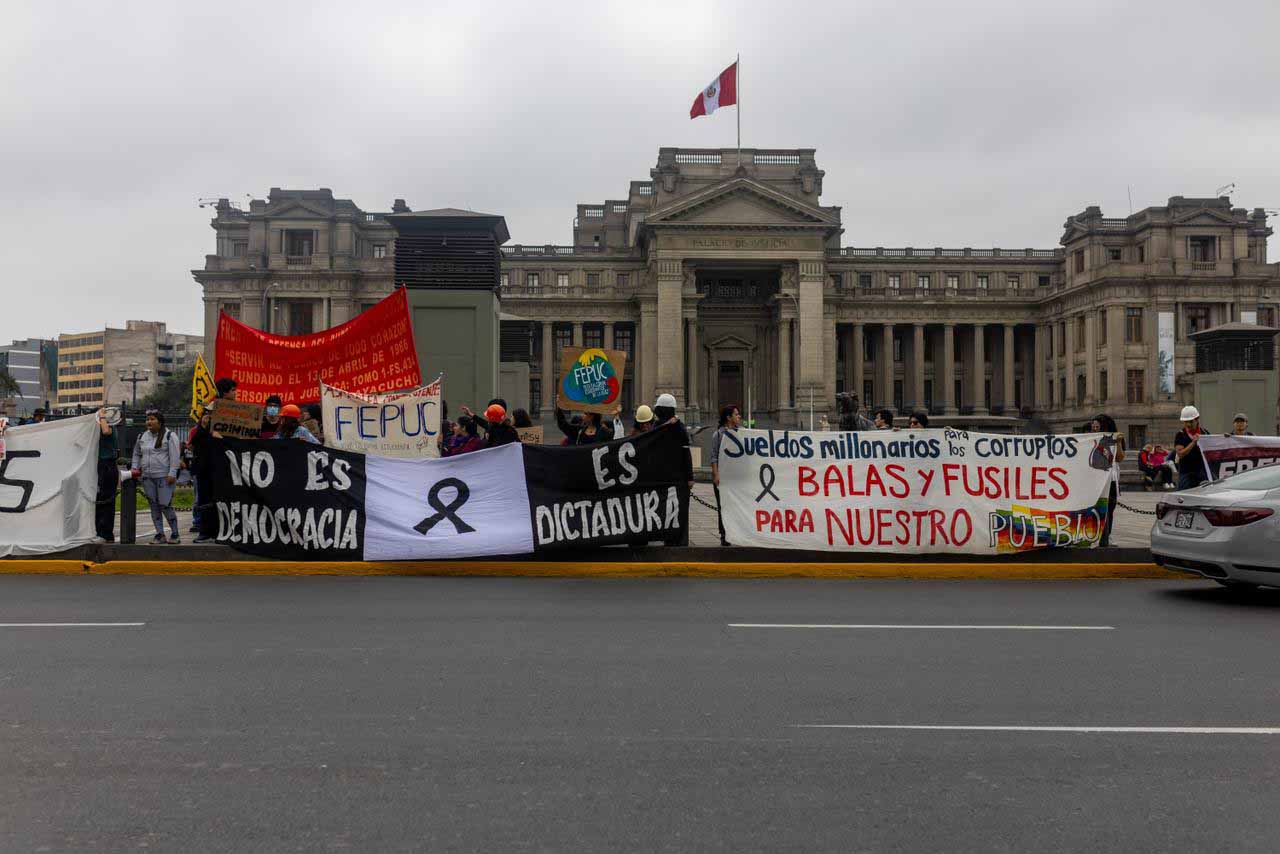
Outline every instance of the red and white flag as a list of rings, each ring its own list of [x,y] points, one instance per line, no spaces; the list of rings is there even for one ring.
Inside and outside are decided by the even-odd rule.
[[[716,109],[737,104],[737,75],[738,63],[735,61],[707,86],[695,99],[690,111],[690,118],[712,114]]]

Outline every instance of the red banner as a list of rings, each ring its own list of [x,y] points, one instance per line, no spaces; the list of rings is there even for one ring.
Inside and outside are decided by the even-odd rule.
[[[220,314],[216,348],[216,376],[229,376],[237,381],[238,400],[262,404],[269,395],[278,394],[286,404],[319,401],[321,380],[349,391],[368,394],[388,392],[421,386],[420,370],[412,333],[406,290],[402,288],[352,320],[322,332],[300,336],[279,336],[252,328],[224,313]]]

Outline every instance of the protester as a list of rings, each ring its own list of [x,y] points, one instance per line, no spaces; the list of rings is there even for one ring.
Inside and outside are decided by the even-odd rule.
[[[260,433],[260,439],[273,439],[280,427],[280,418],[282,403],[281,397],[277,395],[271,395],[265,400],[263,420]]]
[[[489,405],[484,413],[488,429],[486,447],[490,448],[513,443],[519,443],[519,436],[507,415],[504,406],[496,403]]]
[[[195,485],[193,507],[194,530],[197,534],[194,541],[200,543],[213,540],[214,536],[205,528],[214,528],[210,523],[215,515],[209,511],[213,506],[212,462],[213,458],[211,442],[215,435],[211,428],[212,416],[217,400],[215,399],[204,406],[200,419],[190,433],[188,445],[192,453],[191,468]]]
[[[894,427],[894,415],[893,411],[887,408],[878,409],[874,414],[874,427],[879,430],[892,430]]]
[[[556,406],[555,413],[557,425],[568,440],[568,445],[585,445],[611,441],[614,437],[614,429],[612,423],[605,424],[602,417],[599,413],[585,413],[580,421],[570,421],[564,411]]]
[[[838,394],[836,399],[839,416],[839,430],[844,431],[866,431],[875,429],[875,423],[859,412],[859,398],[857,394],[852,392]]]
[[[33,410],[32,416],[28,419],[20,421],[19,426],[43,423],[46,419],[47,414],[45,408],[39,407]]]
[[[1254,434],[1248,430],[1249,421],[1247,415],[1242,412],[1237,412],[1233,418],[1233,432],[1226,435],[1231,436],[1253,436]]]
[[[215,381],[216,395],[216,399],[225,399],[233,401],[237,399],[237,381],[229,377],[222,377]]]
[[[486,417],[481,417],[464,405],[461,408],[462,414],[472,417],[475,421],[476,426],[479,432],[487,433],[490,423]],[[504,413],[504,418],[508,407],[505,399],[499,398],[495,398],[490,400],[486,407],[486,416],[488,409],[496,405],[500,407]]]
[[[97,537],[103,542],[108,543],[114,542],[115,506],[120,480],[118,465],[119,449],[116,435],[113,427],[108,421],[105,409],[98,412],[99,440],[97,460],[97,471],[98,481],[95,514],[95,529]]]
[[[915,411],[909,417],[908,426],[912,429],[927,429],[929,425],[929,419],[927,414],[923,411]]]
[[[1110,479],[1108,490],[1108,513],[1100,544],[1103,548],[1109,546],[1117,506],[1119,481],[1119,463],[1125,459],[1125,441],[1113,418],[1104,413],[1095,416],[1090,425],[1091,432],[1105,434],[1098,447],[1110,451],[1109,469]]]
[[[319,444],[324,444],[323,423],[323,419],[322,408],[320,404],[307,404],[301,407],[304,416],[301,425],[307,429],[316,439]]]
[[[647,405],[642,404],[635,410],[634,423],[630,435],[635,436],[647,432],[653,428],[654,424],[654,415],[652,409]]]
[[[1143,476],[1144,490],[1149,491],[1168,487],[1172,481],[1172,475],[1166,461],[1167,454],[1163,449],[1149,443],[1139,451],[1138,461],[1139,469]]]
[[[673,427],[679,430],[682,442],[687,448],[685,459],[685,476],[691,490],[694,484],[692,461],[692,441],[688,430],[676,415],[677,402],[674,396],[668,392],[659,395],[653,408],[657,427]],[[688,544],[688,533],[687,525],[678,537],[666,541],[666,545],[679,545],[684,546]]]
[[[442,457],[456,456],[485,448],[485,440],[479,437],[474,418],[463,414],[452,425],[452,432],[447,438],[441,450]]]
[[[279,409],[278,426],[270,438],[287,440],[292,439],[300,440],[314,444],[319,444],[319,440],[305,427],[301,423],[302,411],[296,404],[288,404]]]
[[[180,443],[177,436],[165,427],[164,415],[151,409],[146,415],[146,430],[139,436],[132,454],[132,476],[141,482],[143,492],[149,503],[152,520],[156,531],[153,543],[165,543],[164,522],[168,521],[171,532],[167,543],[179,543],[178,522],[172,504],[180,457]]]
[[[721,510],[720,490],[719,457],[722,441],[726,432],[735,431],[741,426],[742,420],[739,408],[735,405],[725,405],[720,411],[718,423],[718,428],[713,435],[709,458],[712,475],[713,489],[716,500],[717,516],[721,546],[728,546]]]
[[[512,413],[512,425],[517,429],[521,429],[530,428],[534,426],[530,415],[526,409],[522,408],[516,408]]]
[[[1198,445],[1198,440],[1203,433],[1200,424],[1200,414],[1195,406],[1190,405],[1183,407],[1180,416],[1182,428],[1177,434],[1174,441],[1174,454],[1178,471],[1178,490],[1185,490],[1197,487],[1207,479],[1203,455]]]

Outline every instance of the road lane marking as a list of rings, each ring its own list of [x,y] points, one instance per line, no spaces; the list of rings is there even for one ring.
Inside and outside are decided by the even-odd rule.
[[[1280,727],[1247,727],[1145,726],[1029,726],[911,725],[833,724],[795,724],[793,728],[832,729],[945,731],[999,732],[1029,732],[1147,734],[1224,734],[1247,735],[1280,735]]]
[[[40,627],[47,628],[56,627],[60,628],[67,627],[144,627],[146,622],[81,622],[77,623],[61,622],[51,622],[41,623],[34,622],[30,623],[0,623],[0,628],[33,628]]]
[[[727,625],[732,628],[773,628],[796,629],[860,629],[905,630],[909,629],[926,630],[1016,630],[1071,631],[1105,631],[1114,630],[1114,626],[1054,625],[1004,625],[944,624],[786,624],[741,623]]]

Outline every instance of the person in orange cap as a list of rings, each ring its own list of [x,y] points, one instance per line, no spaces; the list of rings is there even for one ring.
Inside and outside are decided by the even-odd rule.
[[[279,414],[279,427],[272,439],[296,439],[315,444],[320,444],[319,440],[305,427],[301,425],[302,411],[296,404],[289,404],[282,407]]]
[[[488,425],[488,434],[486,446],[490,448],[511,443],[519,443],[519,436],[507,415],[505,408],[497,403],[491,403],[484,412],[484,418]]]

